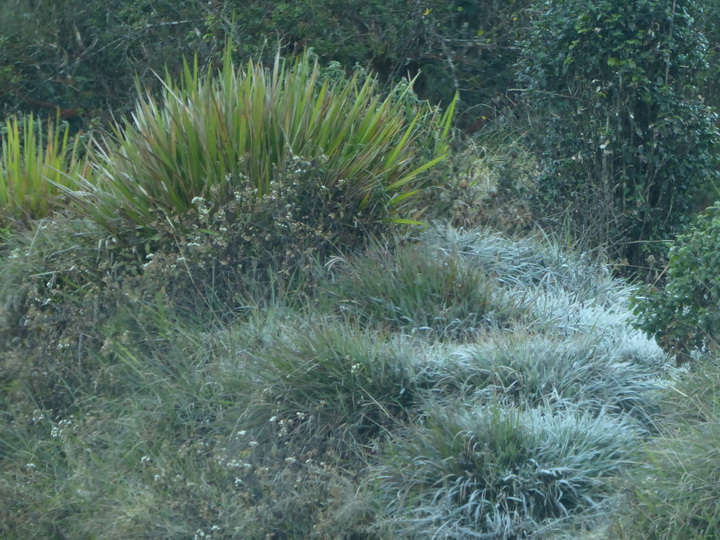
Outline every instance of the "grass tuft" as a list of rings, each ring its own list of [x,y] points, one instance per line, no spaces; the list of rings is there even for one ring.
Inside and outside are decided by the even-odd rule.
[[[392,439],[383,452],[375,476],[381,504],[389,509],[389,519],[402,535],[412,536],[425,535],[435,538],[522,538],[543,527],[547,530],[554,523],[559,524],[580,512],[590,512],[594,506],[613,492],[605,478],[623,469],[634,433],[630,425],[604,414],[588,414],[571,407],[561,411],[542,408],[528,410],[498,405],[470,407],[458,404],[449,406],[429,406],[422,421]]]
[[[482,342],[448,349],[445,355],[437,356],[427,364],[426,376],[447,391],[454,391],[468,398],[487,402],[499,398],[512,401],[519,406],[540,406],[544,404],[574,404],[588,411],[611,410],[617,413],[628,413],[647,421],[658,409],[658,366],[637,363],[617,355],[614,345],[590,336],[571,337],[563,339],[528,334],[517,331],[512,334],[494,333],[486,337]]]
[[[335,272],[326,288],[340,310],[366,325],[442,339],[473,339],[486,329],[501,324],[508,316],[494,300],[497,283],[493,277],[470,266],[465,259],[456,252],[438,248],[430,248],[421,244],[405,244],[392,250],[378,246],[333,268]]]
[[[307,451],[333,447],[345,452],[351,446],[362,447],[409,417],[417,403],[418,396],[413,373],[411,352],[398,340],[389,341],[380,334],[332,321],[310,318],[306,322],[285,327],[280,335],[259,347],[240,354],[240,365],[256,392],[240,425],[257,427],[257,437],[273,437],[277,442],[286,441]]]
[[[648,538],[663,540],[700,539],[720,537],[720,445],[720,358],[711,357],[698,362],[690,373],[681,376],[675,385],[667,389],[663,404],[664,414],[657,416],[655,424],[658,434],[637,452],[638,465],[629,479],[631,494],[626,508],[614,530],[616,537],[625,539]]]

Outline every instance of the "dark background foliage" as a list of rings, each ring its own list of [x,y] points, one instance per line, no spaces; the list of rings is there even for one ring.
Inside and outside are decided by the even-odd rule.
[[[696,19],[702,13],[697,1],[668,2],[664,0],[579,2],[575,0],[538,3],[531,13],[536,23],[523,42],[519,75],[532,125],[528,138],[544,170],[537,184],[536,206],[538,217],[546,220],[563,214],[581,234],[588,235],[593,244],[605,244],[637,266],[652,252],[645,243],[663,239],[676,232],[683,220],[711,202],[718,138],[714,115],[700,96],[709,78],[708,44]]]
[[[72,0],[57,2],[50,0],[6,0],[0,14],[0,101],[6,114],[16,111],[55,114],[56,109],[78,129],[130,111],[136,98],[135,76],[143,87],[157,88],[157,73],[180,71],[183,56],[198,55],[200,66],[211,66],[220,58],[226,39],[233,40],[234,52],[239,59],[272,57],[279,42],[285,54],[296,54],[311,46],[324,63],[334,59],[350,71],[356,64],[376,72],[388,83],[421,73],[415,88],[420,96],[434,102],[449,102],[457,89],[460,93],[465,125],[475,130],[504,103],[502,96],[513,80],[511,67],[517,57],[515,42],[525,22],[518,14],[529,4],[528,0],[442,2],[438,0],[418,1],[301,0],[292,2],[169,0]]]

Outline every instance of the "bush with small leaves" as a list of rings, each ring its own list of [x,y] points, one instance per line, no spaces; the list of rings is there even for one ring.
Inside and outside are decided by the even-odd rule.
[[[717,176],[715,168],[719,139],[714,116],[698,96],[706,81],[706,42],[694,17],[700,9],[696,0],[677,2],[665,0],[631,1],[538,0],[534,6],[535,26],[524,41],[518,69],[525,90],[524,97],[532,123],[528,138],[544,168],[537,185],[536,212],[548,223],[565,221],[592,243],[610,245],[633,264],[642,264],[649,251],[646,242],[660,240],[677,231],[683,220],[705,203],[709,187]]]
[[[689,359],[693,350],[703,351],[717,346],[720,336],[720,278],[717,271],[720,266],[720,206],[715,205],[698,218],[695,225],[676,238],[670,249],[665,288],[659,290],[653,287],[645,287],[643,291],[634,297],[635,312],[639,317],[638,326],[656,339],[665,350],[676,355],[679,362]]]

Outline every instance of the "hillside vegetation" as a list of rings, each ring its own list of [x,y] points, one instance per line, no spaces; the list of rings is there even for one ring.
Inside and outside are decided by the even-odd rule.
[[[5,109],[0,165],[0,535],[1,539],[239,538],[398,539],[695,539],[720,537],[718,454],[718,219],[715,201],[719,135],[716,126],[716,13],[711,3],[666,1],[348,2],[74,2],[12,0],[13,10],[0,11],[0,98]]]

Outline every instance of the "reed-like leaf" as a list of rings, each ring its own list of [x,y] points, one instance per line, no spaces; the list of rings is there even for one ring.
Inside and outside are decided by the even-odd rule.
[[[58,121],[47,121],[47,128],[43,132],[43,124],[31,115],[24,117],[13,116],[7,119],[2,137],[2,148],[0,156],[0,226],[11,223],[26,223],[31,220],[46,217],[61,204],[61,196],[65,190],[73,190],[78,176],[89,176],[90,170],[86,162],[79,155],[79,139],[69,143],[69,131],[66,126],[63,130]]]
[[[348,80],[322,80],[320,66],[307,55],[294,60],[277,58],[270,68],[250,61],[238,70],[226,52],[220,73],[201,75],[196,64],[186,65],[178,81],[166,74],[160,103],[148,95],[142,96],[130,121],[115,127],[116,139],[104,138],[96,149],[98,181],[82,183],[91,193],[75,197],[83,209],[101,223],[112,228],[129,226],[151,230],[155,217],[180,215],[188,211],[195,197],[202,197],[214,204],[223,204],[236,191],[251,187],[260,198],[270,192],[270,186],[294,155],[309,160],[322,157],[326,172],[325,185],[331,187],[346,181],[366,209],[371,204],[391,204],[398,211],[418,189],[412,187],[416,177],[443,159],[448,149],[441,141],[448,136],[452,107],[444,114],[426,104],[408,106],[403,94],[381,97],[376,78],[356,73]]]

